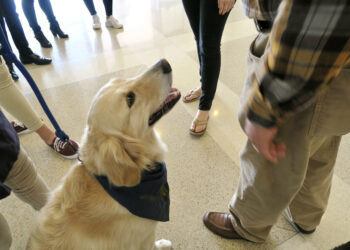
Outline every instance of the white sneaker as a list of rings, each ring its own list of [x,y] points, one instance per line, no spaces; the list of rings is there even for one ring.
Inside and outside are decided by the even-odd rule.
[[[119,24],[119,21],[112,16],[108,17],[105,23],[106,27],[110,28],[121,29],[123,28],[123,26],[120,22]]]
[[[101,29],[101,24],[99,16],[96,14],[92,16],[93,20],[93,24],[92,25],[93,29]]]

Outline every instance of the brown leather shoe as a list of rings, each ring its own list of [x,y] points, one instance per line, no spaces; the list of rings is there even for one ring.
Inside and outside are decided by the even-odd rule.
[[[232,225],[231,218],[232,220],[232,215],[228,213],[212,212],[207,212],[203,217],[203,221],[206,227],[213,232],[223,237],[231,239],[245,239],[239,235],[234,229]]]

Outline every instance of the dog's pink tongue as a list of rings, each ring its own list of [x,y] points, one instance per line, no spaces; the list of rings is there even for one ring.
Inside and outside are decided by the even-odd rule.
[[[169,102],[171,100],[179,94],[179,91],[175,88],[171,88],[171,89],[165,101],[163,102],[165,103]]]
[[[172,100],[173,99],[177,97],[180,93],[176,88],[171,88],[171,89],[166,99],[155,112],[157,112],[161,110],[164,106],[166,104]]]

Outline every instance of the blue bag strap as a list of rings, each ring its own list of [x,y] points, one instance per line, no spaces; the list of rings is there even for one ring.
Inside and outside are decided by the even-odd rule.
[[[62,130],[52,114],[35,82],[29,73],[23,65],[17,58],[12,51],[11,47],[9,45],[6,37],[0,25],[0,55],[2,55],[7,63],[14,63],[26,79],[36,96],[40,104],[56,131],[56,136],[60,138],[63,141],[67,142],[76,150],[73,145],[69,142],[69,136]]]

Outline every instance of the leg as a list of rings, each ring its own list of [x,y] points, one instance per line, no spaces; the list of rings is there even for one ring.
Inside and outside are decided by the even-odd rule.
[[[241,169],[240,178],[237,189],[229,205],[229,209],[233,215],[232,222],[234,229],[237,233],[245,238],[254,242],[264,242],[266,239],[272,227],[277,221],[279,216],[288,205],[301,187],[306,174],[309,152],[310,141],[307,136],[308,127],[308,123],[298,124],[299,121],[307,121],[311,119],[312,113],[312,109],[308,109],[307,112],[303,112],[295,121],[288,124],[280,129],[280,133],[278,139],[286,143],[287,149],[287,153],[285,158],[279,160],[278,164],[273,164],[264,159],[255,149],[249,141],[241,154]],[[294,129],[295,127],[299,127],[297,131]]]
[[[219,15],[217,1],[208,0],[200,1],[200,12],[199,35],[199,51],[201,60],[202,94],[200,99],[199,110],[210,110],[213,99],[215,94],[221,66],[221,54],[220,49],[221,43],[221,39],[225,24],[229,14],[229,12],[224,15]]]
[[[121,29],[123,28],[123,26],[117,19],[112,16],[113,8],[113,0],[103,0],[104,5],[106,14],[106,21],[105,23],[106,27],[110,28]]]
[[[217,1],[205,0],[200,1],[200,11],[199,34],[199,41],[198,45],[199,49],[200,64],[201,86],[202,93],[200,98],[199,109],[191,126],[190,133],[194,135],[202,135],[205,131],[209,117],[209,113],[215,94],[221,66],[221,54],[220,49],[221,43],[221,39],[225,24],[229,14],[229,12],[224,15],[219,15],[218,10],[218,5]]]
[[[199,71],[200,77],[201,75],[201,59],[199,45],[199,32],[200,10],[200,4],[198,0],[183,0],[183,5],[187,16],[196,41],[197,54],[200,66]],[[189,102],[197,100],[201,94],[201,87],[189,91],[184,97],[184,102]]]
[[[54,132],[49,129],[41,120],[35,112],[20,90],[14,84],[8,73],[8,71],[3,59],[0,65],[0,106],[4,108],[8,112],[12,115],[18,120],[25,124],[26,127],[33,131],[36,131],[39,135],[47,144],[51,144],[55,136]]]
[[[89,11],[91,15],[92,16],[97,14],[97,12],[96,12],[93,0],[84,0],[84,2]]]
[[[46,203],[48,199],[49,190],[46,184],[38,173],[37,173],[33,163],[26,153],[22,147],[17,159],[4,183],[9,186],[18,198],[32,206],[36,210],[40,210]]]
[[[45,14],[50,24],[53,25],[57,23],[56,17],[55,17],[50,0],[39,0],[39,4],[42,10]]]
[[[341,138],[340,136],[332,136],[327,138],[313,138],[311,148],[315,153],[311,152],[311,157],[309,161],[305,180],[302,187],[289,206],[289,212],[294,222],[303,229],[309,231],[315,229],[319,224],[326,209],[330,192],[334,166]]]
[[[113,0],[103,0],[104,5],[106,14],[107,17],[112,16],[112,10],[113,4]]]
[[[256,242],[264,242],[272,227],[277,220],[279,216],[287,206],[301,187],[306,173],[309,156],[309,150],[310,140],[308,136],[307,137],[314,106],[298,114],[287,124],[280,128],[278,137],[277,139],[286,143],[287,147],[287,153],[285,158],[279,160],[278,164],[271,164],[262,157],[248,141],[240,156],[241,160],[241,172],[238,187],[230,203],[229,208],[232,214],[232,225],[237,233],[247,239]],[[246,97],[252,87],[247,83],[251,83],[250,79],[253,75],[262,55],[268,43],[268,34],[259,34],[252,44],[248,56],[248,73],[247,80],[242,92],[241,101],[241,111],[239,117],[242,127],[246,115],[245,113]]]
[[[12,238],[10,229],[8,224],[6,220],[0,212],[0,248],[0,249],[5,250],[9,250],[12,242]]]
[[[16,12],[16,7],[14,1],[15,0],[0,0],[0,4],[2,7],[4,16],[7,24],[12,36],[12,38],[18,50],[20,55],[25,56],[31,55],[33,53],[29,47],[29,45],[24,33],[23,29],[21,24],[17,13]]]
[[[35,33],[41,31],[41,27],[39,25],[37,21],[36,15],[34,7],[34,0],[22,0],[22,5],[23,11],[30,26],[34,32]]]
[[[34,111],[29,103],[24,96],[20,91],[14,84],[8,72],[6,65],[3,59],[0,65],[0,106],[2,107],[11,114],[17,119],[24,123],[29,129],[35,131],[42,127],[43,123],[38,116]]]
[[[39,3],[41,8],[45,14],[50,24],[50,29],[54,36],[56,36],[56,35],[61,38],[68,38],[68,35],[63,32],[60,27],[53,12],[52,6],[50,0],[39,0]]]

